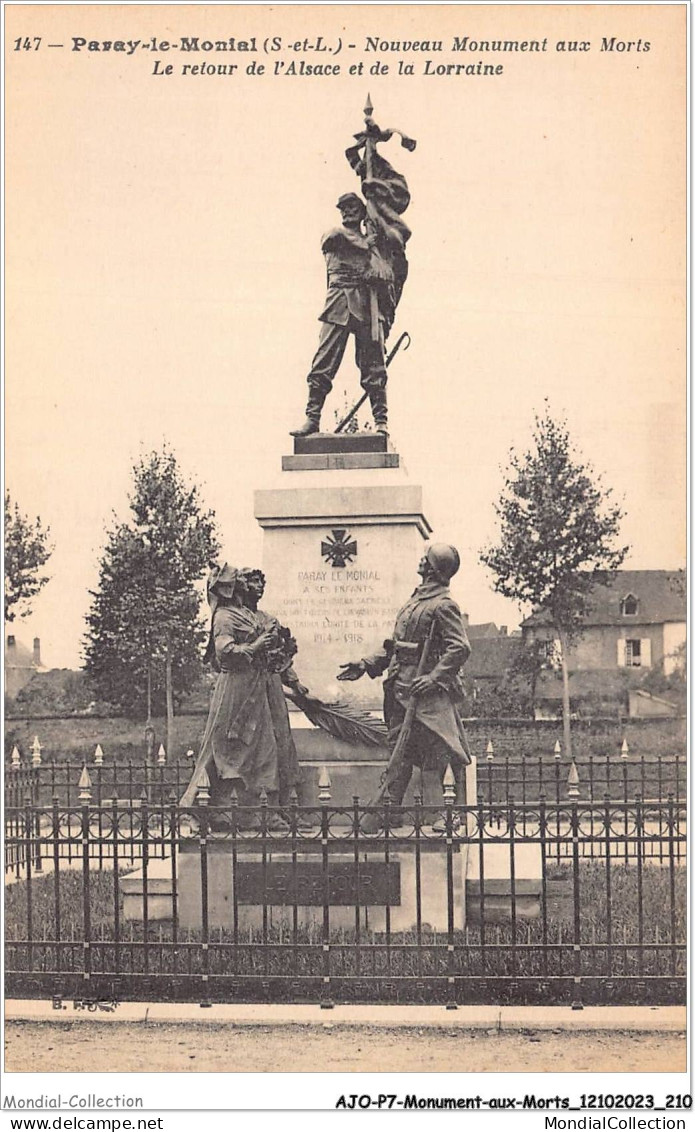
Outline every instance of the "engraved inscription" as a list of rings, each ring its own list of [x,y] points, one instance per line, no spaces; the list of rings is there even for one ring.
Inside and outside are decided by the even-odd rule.
[[[400,862],[365,862],[360,864],[359,874],[354,862],[331,862],[326,879],[321,861],[281,862],[268,862],[265,866],[260,862],[241,861],[237,867],[237,902],[241,905],[257,905],[265,902],[269,905],[324,905],[328,889],[328,905],[400,906]]]

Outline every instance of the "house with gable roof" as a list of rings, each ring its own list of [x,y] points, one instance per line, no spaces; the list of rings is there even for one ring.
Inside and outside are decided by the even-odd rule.
[[[583,620],[583,632],[570,646],[567,657],[573,710],[581,712],[582,703],[612,711],[619,702],[633,715],[675,715],[678,710],[666,697],[654,697],[643,691],[637,696],[636,691],[650,670],[658,669],[670,677],[683,662],[683,648],[686,638],[686,591],[683,571],[649,570],[620,570],[613,573],[599,574],[590,596],[590,606]],[[522,637],[526,647],[540,642],[547,652],[547,667],[541,674],[537,690],[540,716],[556,715],[562,698],[562,686],[556,661],[559,650],[559,641],[547,613],[540,608],[522,622]]]

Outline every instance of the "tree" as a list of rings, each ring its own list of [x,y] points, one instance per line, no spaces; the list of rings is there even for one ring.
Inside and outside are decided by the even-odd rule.
[[[33,522],[21,512],[17,503],[13,504],[9,492],[5,492],[4,501],[5,553],[5,619],[10,623],[17,617],[24,618],[30,613],[32,600],[49,580],[49,575],[41,572],[54,549],[49,542],[50,528],[44,528],[38,516]]]
[[[133,491],[129,498],[131,514],[127,522],[117,520],[109,533],[101,561],[98,584],[87,619],[88,631],[85,642],[85,667],[101,697],[137,716],[151,718],[153,710],[166,710],[168,748],[173,746],[174,706],[200,675],[200,651],[206,635],[201,616],[201,596],[195,586],[219,551],[213,512],[203,508],[198,487],[186,483],[173,453],[165,446],[161,452],[152,452],[133,466]]]
[[[616,545],[624,512],[611,499],[611,493],[590,465],[582,462],[571,442],[565,421],[552,419],[547,404],[543,417],[536,415],[532,448],[521,456],[512,450],[503,488],[495,509],[500,525],[500,542],[481,551],[480,561],[494,573],[494,590],[541,613],[560,639],[560,661],[563,683],[563,725],[566,754],[571,757],[569,677],[567,662],[568,644],[581,634],[583,618],[591,606],[591,591],[598,574],[617,570],[630,548]]]

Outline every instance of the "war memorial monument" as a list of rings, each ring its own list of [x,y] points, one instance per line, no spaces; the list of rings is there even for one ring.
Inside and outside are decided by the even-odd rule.
[[[453,911],[458,928],[466,923],[466,883],[477,884],[482,855],[469,853],[464,806],[476,801],[476,773],[463,726],[460,671],[471,652],[460,611],[448,588],[460,565],[457,548],[431,539],[420,487],[410,482],[388,435],[388,367],[411,340],[405,330],[388,346],[408,271],[406,252],[410,231],[403,217],[411,200],[406,179],[379,151],[398,131],[378,127],[368,98],[363,127],[345,153],[361,192],[347,191],[336,201],[341,220],[320,242],[328,275],[317,350],[308,372],[305,418],[292,432],[294,451],[282,455],[280,484],[255,491],[254,514],[263,531],[262,570],[219,565],[207,581],[212,624],[207,656],[219,673],[201,750],[182,804],[209,803],[211,839],[206,881],[209,924],[225,928],[235,922],[257,927],[269,914],[281,925],[297,905],[302,923],[318,923],[326,903],[324,861],[327,840],[317,800],[345,810],[330,819],[336,828],[353,824],[361,840],[357,863],[352,847],[332,845],[328,899],[332,926],[351,926],[357,907],[365,928],[408,931],[418,919],[443,929]],[[182,927],[200,925],[202,889],[196,829],[179,854],[178,913]],[[330,432],[327,399],[351,338],[364,394]],[[509,898],[507,863],[491,844],[481,862],[489,879],[497,881],[501,908]],[[125,880],[126,914],[139,915],[142,897],[137,873]],[[517,884],[538,872],[537,854],[519,852]],[[374,427],[356,429],[357,412],[368,400]],[[260,859],[253,841],[260,833],[277,839]],[[414,152],[417,143],[399,134],[404,150]],[[379,837],[393,839],[386,857]],[[413,839],[414,821],[427,837]]]

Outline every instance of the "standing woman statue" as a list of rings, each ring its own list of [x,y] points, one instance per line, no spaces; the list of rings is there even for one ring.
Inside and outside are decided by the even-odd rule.
[[[289,631],[257,607],[265,586],[264,576],[259,570],[237,570],[225,564],[212,569],[206,586],[211,613],[210,635],[205,657],[219,672],[212,698],[206,728],[193,776],[180,804],[192,806],[203,769],[209,774],[213,805],[229,806],[234,790],[241,806],[257,806],[265,790],[270,808],[286,802],[288,793],[299,783],[299,770],[282,684],[303,695],[308,695],[291,666],[297,646]],[[268,814],[268,829],[283,831],[288,827],[280,814]]]

